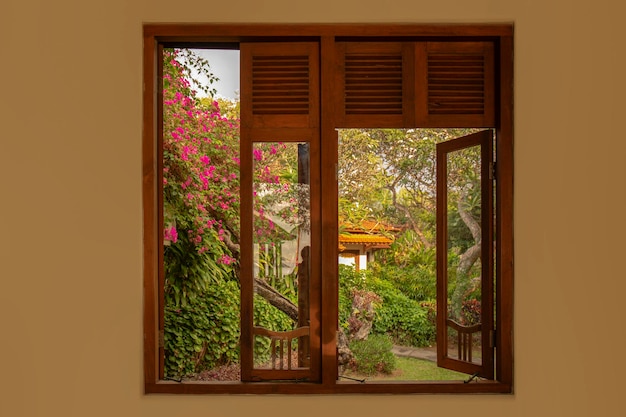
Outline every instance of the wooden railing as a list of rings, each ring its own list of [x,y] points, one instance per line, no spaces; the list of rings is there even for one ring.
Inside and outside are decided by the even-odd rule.
[[[276,370],[290,370],[295,368],[292,365],[292,340],[309,335],[309,326],[305,326],[289,331],[273,331],[260,327],[254,327],[254,335],[269,337],[271,344],[270,348],[271,350],[271,369]]]
[[[472,362],[473,338],[473,334],[481,331],[482,327],[481,323],[470,326],[465,326],[460,324],[453,320],[449,319],[447,321],[447,326],[457,331],[458,359],[459,360],[467,362]]]

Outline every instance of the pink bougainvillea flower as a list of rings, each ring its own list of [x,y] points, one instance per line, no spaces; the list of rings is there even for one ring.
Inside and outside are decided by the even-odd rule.
[[[176,243],[178,239],[178,234],[175,226],[170,227],[172,228],[164,228],[164,240],[169,241],[173,243]]]
[[[225,265],[230,265],[235,262],[235,258],[232,257],[228,255],[222,255],[222,256],[219,260],[219,262]]]

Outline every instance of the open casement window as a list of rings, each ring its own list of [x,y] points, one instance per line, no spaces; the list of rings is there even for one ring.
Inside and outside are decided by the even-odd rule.
[[[242,102],[241,163],[242,167],[241,208],[242,247],[241,256],[241,373],[243,381],[283,380],[318,381],[320,373],[320,257],[319,253],[320,219],[319,215],[320,193],[319,181],[310,180],[319,177],[319,51],[317,43],[279,42],[271,43],[240,44],[242,84]],[[263,327],[255,316],[255,303],[261,302],[258,294],[263,294],[279,315],[285,312],[285,306],[291,306],[266,278],[270,280],[282,275],[283,263],[282,247],[289,247],[297,258],[288,260],[295,264],[297,292],[296,309],[290,314],[294,324],[291,330],[276,331]],[[264,361],[255,356],[254,345],[264,338],[270,347],[270,357]],[[272,175],[265,175],[269,170],[268,164],[272,169]],[[256,207],[253,203],[253,195],[257,196]]]
[[[208,24],[188,25],[148,24],[144,26],[144,112],[143,137],[144,267],[144,373],[146,393],[319,393],[512,393],[513,373],[512,330],[513,324],[513,118],[513,29],[511,25],[300,25]],[[340,337],[338,166],[339,131],[352,128],[417,130],[440,128],[485,129],[463,137],[438,143],[436,147],[436,183],[437,229],[437,365],[464,373],[455,379],[440,381],[425,380],[363,381],[341,378],[339,369]],[[164,289],[171,271],[164,263],[164,251],[176,249],[172,226],[182,227],[164,207],[168,195],[164,185],[164,142],[177,129],[164,123],[165,105],[164,48],[191,48],[238,49],[240,53],[240,120],[237,124],[238,153],[224,156],[224,166],[238,165],[231,173],[239,198],[229,215],[237,227],[238,241],[217,243],[216,258],[211,262],[227,274],[231,261],[239,268],[228,280],[229,303],[238,331],[230,333],[223,362],[236,362],[239,373],[230,379],[202,381],[165,374],[164,355],[175,332],[164,330],[164,316],[181,317],[183,313],[166,308]],[[453,224],[460,224],[464,212],[481,222],[464,241],[476,243],[476,248],[460,247]],[[449,267],[448,258],[472,252],[477,257],[470,268]],[[279,329],[271,327],[257,312],[270,310],[281,316]],[[191,355],[197,365],[211,342],[207,340]],[[474,306],[472,318],[458,312],[464,304]],[[218,261],[222,253],[230,264],[222,265]],[[229,259],[230,243],[238,248]],[[223,127],[229,123],[217,117],[216,122]],[[186,112],[185,120],[195,119]]]
[[[494,309],[493,298],[493,148],[493,131],[488,130],[437,144],[437,348],[438,366],[488,379],[494,379],[493,354],[494,349],[493,326]],[[461,217],[470,228],[475,244],[461,255],[457,266],[452,270],[447,258],[457,250],[454,246],[457,230],[452,225],[451,213]]]

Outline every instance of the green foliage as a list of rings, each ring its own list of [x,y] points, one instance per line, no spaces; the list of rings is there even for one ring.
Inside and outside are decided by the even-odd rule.
[[[225,116],[215,101],[202,101],[196,97],[195,88],[210,94],[210,85],[215,80],[206,61],[189,50],[165,49],[163,57],[163,143],[164,299],[164,329],[165,377],[180,378],[205,369],[238,361],[239,351],[239,291],[236,256],[225,242],[227,234],[236,241],[234,233],[238,231],[238,172],[239,132],[236,112],[228,108],[229,117]],[[209,82],[204,88],[192,78],[195,72],[208,76]]]
[[[209,290],[211,286],[219,285],[225,281],[233,279],[231,266],[219,263],[215,260],[219,255],[224,253],[224,247],[218,243],[217,237],[212,243],[207,243],[213,249],[204,253],[197,253],[194,243],[190,241],[187,235],[182,234],[176,243],[164,247],[165,287],[165,292],[171,301],[171,307],[185,306],[189,301],[193,302],[196,297]]]
[[[189,96],[194,95],[199,90],[209,96],[215,96],[217,90],[211,85],[220,80],[211,72],[209,61],[197,54],[191,49],[176,49],[177,60],[182,70],[182,75],[188,82],[188,90],[185,91]],[[164,67],[167,68],[171,63],[164,61]],[[206,79],[202,81],[195,74],[197,74]]]
[[[217,285],[211,285],[205,290],[190,299],[183,305],[176,305],[170,295],[166,295],[164,343],[165,341],[165,376],[169,378],[180,378],[201,370],[238,361],[239,351],[238,347],[239,335],[239,288],[236,282],[227,281]]]
[[[376,310],[376,317],[374,321],[373,331],[376,333],[387,334],[391,336],[396,344],[411,346],[427,346],[432,344],[435,336],[435,329],[432,324],[428,319],[428,311],[424,308],[416,301],[411,299],[402,293],[389,282],[381,279],[378,279],[373,281],[372,290],[382,298],[382,303]]]
[[[339,265],[339,323],[346,331],[348,327],[348,320],[351,314],[352,304],[352,290],[355,289],[361,290],[366,288],[366,277],[364,272],[356,272],[353,267],[345,265]]]
[[[382,278],[388,280],[406,296],[417,301],[436,299],[436,252],[435,247],[424,247],[420,242],[414,231],[407,230],[396,239],[389,250],[377,252],[377,262],[370,264],[370,268]]]
[[[471,299],[463,301],[461,311],[461,324],[469,326],[480,323],[481,321],[481,304],[480,300],[474,299]]]
[[[395,356],[391,351],[393,346],[391,338],[386,335],[371,334],[366,340],[356,340],[350,343],[349,347],[354,355],[354,370],[359,373],[366,375],[373,375],[379,373],[390,374],[396,367],[396,360]]]
[[[165,317],[165,372],[167,377],[174,378],[238,360],[239,322],[238,258],[240,195],[239,103],[210,98],[198,98],[195,89],[212,95],[211,85],[215,80],[207,61],[188,49],[164,49],[163,61],[163,218]],[[282,276],[281,241],[295,239],[297,232],[287,232],[275,226],[274,218],[293,226],[306,227],[307,207],[300,203],[299,195],[304,193],[297,180],[299,145],[278,143],[261,143],[254,148],[255,225],[255,243],[263,244],[267,252],[260,256],[261,277],[293,300],[296,296],[295,275]],[[290,330],[293,322],[260,297],[255,297],[255,324],[273,330]],[[254,347],[257,359],[268,355],[269,341],[257,340]],[[204,86],[193,78],[196,73],[210,81]]]
[[[421,306],[419,302],[406,296],[390,282],[380,276],[377,272],[369,271],[356,272],[351,266],[339,265],[340,286],[339,295],[339,323],[346,330],[348,326],[348,321],[351,311],[351,293],[353,289],[372,291],[380,297],[382,301],[378,304],[375,310],[375,317],[373,323],[373,332],[377,334],[388,334],[398,344],[413,346],[427,346],[433,343],[435,335],[435,329],[434,324],[429,318],[428,308]]]
[[[195,88],[211,95],[211,83],[215,80],[206,61],[186,49],[164,51],[163,86],[163,199],[165,286],[165,372],[167,377],[179,377],[210,367],[237,361],[239,336],[238,250],[234,249],[239,241],[239,103],[196,97]],[[418,346],[431,344],[434,334],[434,326],[428,312],[419,302],[435,298],[434,211],[434,149],[437,142],[468,133],[425,129],[405,130],[396,129],[376,130],[353,129],[342,131],[339,167],[340,180],[339,205],[341,217],[355,223],[371,217],[404,229],[390,250],[378,252],[379,264],[370,266],[373,272],[357,273],[344,267],[340,269],[339,315],[341,325],[345,327],[351,314],[353,290],[376,293],[382,300],[375,310],[373,333],[390,336],[395,343]],[[297,229],[309,229],[309,190],[298,181],[298,157],[301,147],[277,142],[254,145],[254,177],[255,243],[266,250],[259,257],[259,275],[289,299],[296,301],[296,272],[283,275],[280,242],[293,239]],[[449,208],[450,226],[454,232],[449,258],[453,266],[459,255],[474,243],[458,213],[458,201],[473,216],[478,215],[475,155],[467,154],[451,161],[458,177],[451,177]],[[294,322],[259,296],[254,296],[254,324],[277,331],[292,329]],[[269,353],[269,340],[259,337],[254,344],[255,360],[264,361]],[[209,84],[204,88],[192,77],[197,73],[208,76]],[[288,230],[276,227],[277,218],[284,225],[294,226]],[[452,267],[450,291],[454,290],[455,276]]]

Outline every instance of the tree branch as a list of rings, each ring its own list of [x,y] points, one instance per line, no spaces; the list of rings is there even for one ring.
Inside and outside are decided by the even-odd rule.
[[[254,281],[254,291],[275,307],[284,313],[296,323],[298,319],[298,309],[296,305],[286,298],[275,289],[261,279],[255,278]]]
[[[397,201],[397,193],[394,186],[396,181],[394,181],[394,184],[386,187],[392,192],[392,203],[395,208],[405,213],[406,216],[409,221],[411,228],[417,235],[419,239],[422,243],[426,249],[430,248],[434,245],[426,239],[425,235],[418,226],[409,208],[402,204]]]
[[[481,241],[481,226],[464,207],[464,203],[467,197],[467,193],[464,189],[460,195],[458,200],[457,205],[458,212],[465,225],[467,226],[471,233],[473,238],[477,245],[480,245]]]

